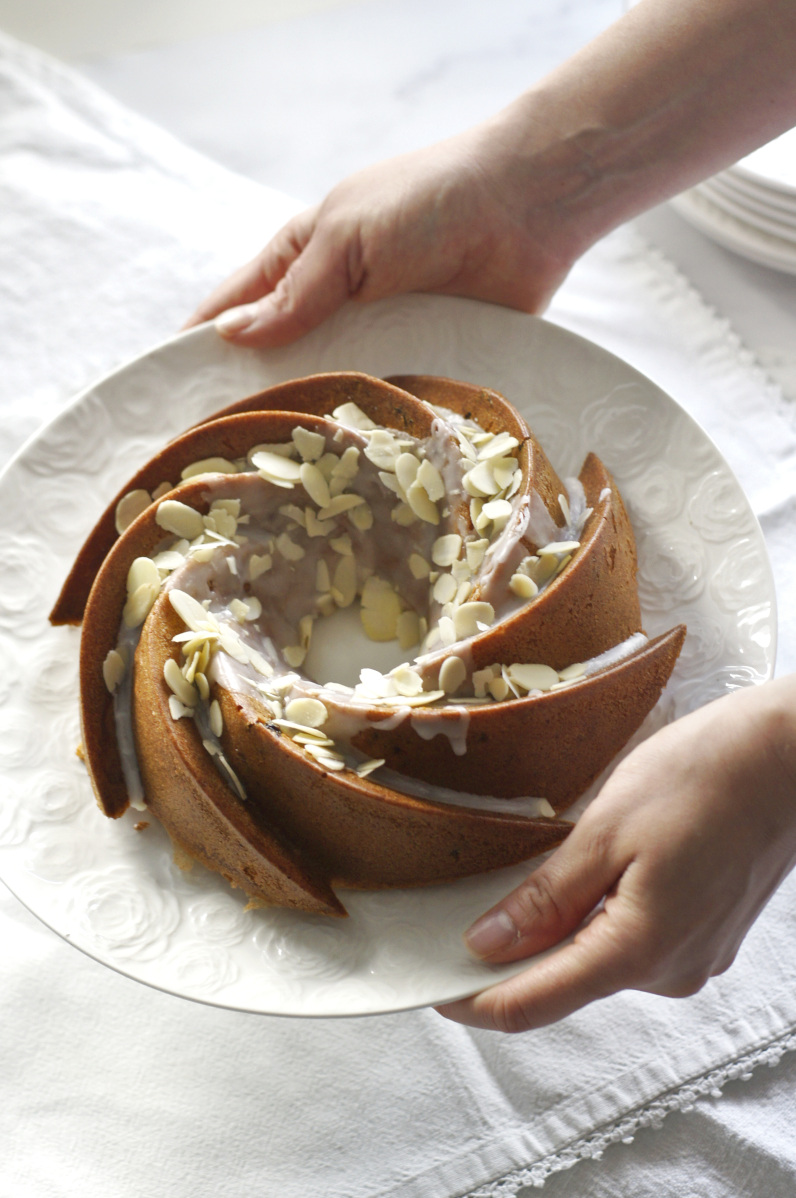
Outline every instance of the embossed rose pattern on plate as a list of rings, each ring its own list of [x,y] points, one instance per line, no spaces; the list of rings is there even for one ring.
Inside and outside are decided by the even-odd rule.
[[[174,864],[167,836],[154,819],[136,811],[112,822],[98,814],[86,774],[77,759],[77,632],[50,628],[46,617],[76,550],[105,502],[138,464],[163,442],[230,401],[281,380],[323,370],[356,369],[379,375],[415,371],[472,380],[498,389],[521,409],[561,473],[575,473],[589,449],[601,454],[622,489],[637,528],[644,627],[652,635],[682,620],[692,628],[667,693],[638,736],[722,693],[765,680],[773,670],[776,620],[771,572],[759,527],[735,478],[710,441],[672,399],[625,364],[599,348],[544,321],[469,301],[431,297],[405,297],[341,313],[298,345],[266,353],[233,350],[207,328],[181,336],[116,372],[79,397],[23,451],[0,479],[5,508],[20,513],[17,524],[3,533],[4,586],[0,602],[0,733],[6,776],[0,799],[0,875],[25,904],[54,930],[100,961],[138,980],[193,999],[243,1010],[313,1016],[372,1014],[441,1002],[476,990],[524,966],[495,971],[468,958],[460,932],[523,876],[524,867],[421,891],[346,894],[349,921],[327,921],[286,911],[247,909],[246,898],[198,866],[184,873]]]

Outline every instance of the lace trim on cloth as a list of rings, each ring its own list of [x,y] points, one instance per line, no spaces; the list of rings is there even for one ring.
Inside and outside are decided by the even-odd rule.
[[[703,343],[700,355],[703,361],[714,369],[723,372],[739,364],[750,373],[754,375],[762,393],[779,415],[795,427],[796,406],[786,395],[782,387],[770,374],[755,352],[746,344],[729,319],[720,313],[667,255],[649,242],[637,230],[628,230],[636,245],[633,250],[650,268],[648,281],[656,293],[655,298],[669,308],[684,300],[700,307],[709,317],[714,327],[711,331],[711,343],[709,348]]]
[[[620,1118],[597,1131],[532,1164],[469,1192],[465,1198],[517,1198],[526,1187],[541,1188],[552,1174],[563,1171],[584,1160],[599,1160],[607,1148],[616,1143],[630,1144],[640,1130],[660,1128],[666,1116],[674,1112],[689,1112],[700,1099],[721,1097],[723,1087],[734,1080],[751,1080],[754,1070],[762,1066],[776,1067],[785,1054],[796,1050],[796,1030],[779,1039],[746,1054],[668,1092],[643,1107]]]
[[[617,1143],[631,1144],[639,1131],[660,1128],[668,1114],[690,1112],[700,1099],[721,1097],[723,1089],[730,1081],[750,1080],[755,1070],[763,1066],[776,1067],[786,1053],[796,1051],[796,1030],[792,1030],[765,1045],[751,1049],[736,1058],[666,1092],[649,1102],[524,1168],[512,1172],[468,1192],[464,1198],[519,1198],[526,1188],[542,1188],[548,1178],[586,1160],[599,1160],[610,1146]],[[664,310],[682,312],[683,303],[700,308],[710,321],[709,336],[705,336],[705,324],[695,325],[695,355],[716,376],[721,376],[731,388],[733,384],[733,372],[739,365],[754,376],[766,403],[792,428],[796,427],[796,408],[728,320],[716,310],[665,253],[650,245],[637,230],[625,227],[617,233],[627,239],[621,255],[643,272],[648,296]],[[577,320],[568,323],[579,332]],[[594,337],[594,329],[584,335]]]

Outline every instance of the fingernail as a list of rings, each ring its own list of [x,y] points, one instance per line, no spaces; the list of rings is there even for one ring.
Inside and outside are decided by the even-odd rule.
[[[513,920],[505,910],[499,909],[485,915],[474,923],[464,936],[465,942],[471,953],[480,958],[487,958],[513,944],[518,939],[518,932]]]
[[[255,302],[229,309],[218,316],[214,322],[216,330],[223,335],[231,335],[241,332],[252,324],[257,314],[258,306]]]

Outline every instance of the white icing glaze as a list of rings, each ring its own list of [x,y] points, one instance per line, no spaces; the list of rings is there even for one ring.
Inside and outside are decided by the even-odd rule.
[[[431,719],[426,714],[419,716],[414,713],[411,717],[411,726],[420,738],[427,741],[441,734],[447,738],[454,753],[458,756],[464,756],[467,748],[466,742],[471,713],[466,707],[458,705],[447,705],[444,710],[446,715]]]
[[[140,629],[129,629],[123,628],[117,645],[127,663],[124,675],[114,695],[114,721],[123,778],[131,806],[137,810],[145,810],[144,793],[132,727],[132,690],[134,679],[134,672],[132,666],[133,657],[140,635]]]
[[[617,664],[631,656],[649,642],[645,633],[639,632],[632,635],[624,641],[584,663],[584,675],[588,677]]]
[[[204,606],[228,640],[213,656],[208,675],[213,684],[243,696],[258,694],[266,713],[279,721],[286,705],[298,699],[320,699],[329,713],[322,730],[352,769],[363,757],[350,745],[358,733],[371,726],[389,732],[408,719],[416,734],[426,740],[445,735],[457,757],[466,754],[470,714],[465,693],[449,704],[441,693],[432,705],[422,698],[376,697],[365,685],[340,686],[332,676],[319,681],[285,665],[308,638],[309,621],[327,619],[319,610],[318,578],[336,579],[339,563],[350,555],[355,579],[347,602],[355,603],[368,576],[390,580],[404,608],[426,618],[431,628],[449,608],[433,598],[433,578],[417,577],[408,564],[413,553],[431,562],[434,541],[452,531],[462,538],[462,559],[468,542],[482,538],[469,523],[470,503],[462,479],[474,462],[462,457],[455,426],[478,426],[437,408],[430,439],[423,442],[393,431],[378,444],[398,440],[405,451],[432,463],[445,482],[444,510],[437,525],[420,519],[400,527],[394,518],[398,496],[380,467],[379,448],[368,441],[373,434],[325,420],[325,454],[358,453],[359,470],[344,488],[364,502],[373,514],[373,530],[357,527],[344,510],[329,519],[330,534],[317,535],[318,520],[308,508],[304,488],[279,486],[250,471],[205,477],[205,503],[240,502],[235,536],[217,536],[217,548],[202,548],[197,561],[191,557],[169,575],[162,586],[185,592]],[[478,599],[493,604],[496,622],[524,604],[508,589],[508,580],[532,544],[579,540],[590,511],[580,481],[568,478],[561,506],[565,524],[557,527],[537,492],[518,490],[510,499],[511,515],[491,539],[481,566],[472,573]],[[115,717],[124,778],[134,805],[143,806],[143,789],[136,760],[131,711],[132,672],[129,668],[115,698]],[[438,685],[439,670],[454,645],[402,659],[421,672],[425,692]],[[220,741],[209,725],[208,702],[199,701],[191,714],[223,776]],[[629,655],[639,642],[635,637],[585,666],[586,676]],[[466,670],[465,692],[473,686],[469,637],[453,642]],[[119,643],[132,661],[139,630],[123,630]],[[273,671],[270,681],[250,663],[252,651]],[[277,468],[277,472],[299,473],[299,466]],[[268,568],[252,568],[268,558]],[[340,550],[345,539],[351,554]]]
[[[554,817],[556,812],[545,798],[527,796],[507,798],[456,791],[383,768],[377,775],[382,784],[399,793],[418,798],[476,810],[522,815],[529,818]]]

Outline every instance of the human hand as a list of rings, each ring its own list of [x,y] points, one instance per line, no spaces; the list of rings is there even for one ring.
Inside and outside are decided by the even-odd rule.
[[[250,263],[222,283],[198,308],[186,328],[223,315],[217,326],[224,337],[242,345],[276,346],[289,343],[322,322],[348,300],[367,301],[412,291],[468,296],[533,312],[542,311],[580,254],[612,228],[726,166],[795,123],[796,99],[792,66],[796,13],[792,0],[769,0],[764,21],[756,0],[646,0],[491,119],[441,144],[366,169],[339,184],[322,203],[291,220]]]
[[[724,697],[662,730],[643,743],[618,766],[561,847],[516,890],[473,925],[467,938],[474,954],[494,963],[517,961],[556,945],[575,931],[574,939],[520,974],[467,999],[437,1008],[448,1018],[474,1026],[512,1032],[544,1026],[601,997],[629,988],[675,997],[691,995],[730,966],[747,931],[796,859],[796,676]],[[583,920],[602,903],[594,917],[581,927]]]
[[[216,326],[223,336],[241,345],[277,346],[291,342],[326,319],[349,299],[365,302],[412,291],[468,296],[534,312],[542,310],[565,276],[577,252],[564,249],[564,221],[555,220],[538,187],[529,220],[529,198],[517,160],[509,151],[503,123],[491,122],[441,144],[382,163],[355,174],[337,186],[321,204],[294,217],[255,258],[220,285],[199,307],[186,327],[221,316]]]

